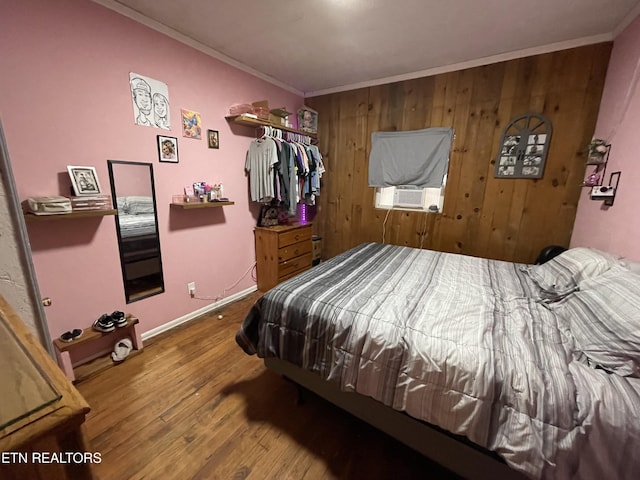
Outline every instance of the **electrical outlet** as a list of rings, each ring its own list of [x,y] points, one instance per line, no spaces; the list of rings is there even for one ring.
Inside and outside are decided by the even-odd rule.
[[[196,287],[195,282],[191,282],[187,284],[188,288],[188,292],[192,298],[196,293]]]

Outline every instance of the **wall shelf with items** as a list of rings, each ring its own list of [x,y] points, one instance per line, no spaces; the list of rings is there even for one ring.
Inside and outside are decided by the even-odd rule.
[[[586,165],[588,167],[594,167],[592,171],[588,174],[583,183],[583,187],[589,187],[602,186],[606,173],[606,169],[611,145],[607,144],[603,141],[598,139],[594,139],[588,148],[588,155]],[[600,142],[594,145],[594,142]],[[596,150],[598,148],[603,151]]]
[[[234,205],[236,202],[229,201],[213,201],[209,202],[173,202],[169,205],[173,208],[180,209],[187,209],[210,208]]]
[[[229,121],[243,126],[254,127],[267,126],[290,132],[315,138],[317,138],[317,135],[307,132],[289,127],[262,119],[261,119],[245,114],[239,115],[231,115],[224,117]]]
[[[620,171],[610,173],[609,182],[605,185],[593,186],[590,195],[591,200],[601,200],[605,206],[613,206],[620,182],[621,171]],[[614,176],[615,178],[615,185],[614,182]]]
[[[111,215],[117,215],[117,209],[107,209],[105,210],[97,210],[75,211],[69,213],[46,215],[37,215],[30,212],[24,212],[24,217],[27,222],[31,222],[55,220],[66,220],[91,217],[99,217]]]

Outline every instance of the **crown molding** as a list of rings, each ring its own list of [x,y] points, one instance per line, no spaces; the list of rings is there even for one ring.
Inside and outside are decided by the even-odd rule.
[[[430,76],[507,61],[525,57],[548,53],[593,44],[613,41],[613,35],[608,33],[561,42],[554,43],[542,46],[519,50],[448,65],[429,69],[362,82],[315,91],[305,92],[304,96],[306,98],[335,93],[386,84]]]
[[[640,14],[640,3],[639,3],[629,11],[622,20],[614,29],[612,35],[614,39],[624,31]]]
[[[270,76],[252,68],[205,45],[196,40],[181,33],[157,21],[152,19],[137,11],[114,0],[92,0],[93,2],[120,14],[186,45],[191,47],[207,55],[223,62],[235,68],[290,92],[300,96],[305,96],[303,92]]]

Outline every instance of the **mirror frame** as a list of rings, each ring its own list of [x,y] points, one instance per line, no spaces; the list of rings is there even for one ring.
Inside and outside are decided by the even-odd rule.
[[[160,285],[147,293],[133,295],[127,291],[127,283],[128,283],[122,236],[119,218],[119,212],[115,217],[116,231],[117,235],[120,260],[125,298],[127,304],[131,303],[160,294],[165,292],[165,285],[158,222],[157,206],[155,190],[155,185],[153,167],[153,163],[116,160],[107,160],[112,198],[113,208],[118,210],[116,189],[113,165],[129,165],[144,166],[149,168],[149,177],[151,189],[151,195],[153,200],[155,227],[155,232],[157,239],[158,258],[161,278]]]

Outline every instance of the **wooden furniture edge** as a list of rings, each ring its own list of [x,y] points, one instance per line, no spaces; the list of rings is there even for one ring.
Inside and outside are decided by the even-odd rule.
[[[0,437],[0,450],[5,451],[15,450],[47,434],[52,430],[66,430],[80,425],[90,410],[90,406],[69,380],[64,373],[4,298],[0,294],[0,313],[28,351],[35,363],[46,371],[46,375],[63,397],[49,407],[49,414],[42,416],[41,412],[37,412],[22,419],[11,427],[15,430],[8,436]],[[39,422],[39,428],[36,434],[30,433],[25,427],[35,421]],[[60,414],[52,413],[59,410]],[[16,424],[19,428],[15,429]]]

